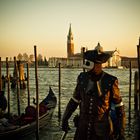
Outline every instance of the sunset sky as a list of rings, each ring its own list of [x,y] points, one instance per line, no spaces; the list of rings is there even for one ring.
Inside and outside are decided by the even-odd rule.
[[[38,46],[37,47],[37,52],[48,58],[53,56],[58,57],[67,57],[67,38],[70,22],[72,26],[72,30],[74,38],[74,47],[75,53],[79,53],[82,46],[88,47],[88,49],[93,49],[99,41],[104,50],[115,50],[117,47],[120,51],[121,56],[136,57],[137,53],[136,47],[138,44],[140,33],[140,0],[0,0],[0,56],[3,60],[6,57],[11,57],[16,56],[20,53],[26,53],[29,55],[34,53],[34,45]]]

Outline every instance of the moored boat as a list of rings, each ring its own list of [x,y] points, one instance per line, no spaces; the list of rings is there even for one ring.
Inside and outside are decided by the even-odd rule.
[[[11,119],[4,118],[0,119],[0,139],[11,138],[16,138],[23,137],[35,132],[36,130],[36,108],[33,106],[29,106],[25,109],[25,113],[23,114],[19,117],[12,116]],[[49,93],[46,97],[39,105],[39,129],[42,128],[48,124],[50,119],[51,119],[52,115],[57,103],[57,99],[50,86]]]

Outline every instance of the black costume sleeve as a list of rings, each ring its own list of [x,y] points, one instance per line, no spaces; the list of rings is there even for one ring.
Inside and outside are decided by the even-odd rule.
[[[65,111],[62,119],[62,130],[64,131],[68,131],[69,127],[68,125],[68,121],[72,114],[76,109],[78,105],[79,104],[72,99],[70,99],[69,103],[68,103]]]

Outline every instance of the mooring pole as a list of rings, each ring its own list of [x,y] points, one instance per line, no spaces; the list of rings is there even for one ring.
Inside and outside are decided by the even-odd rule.
[[[139,39],[139,44],[137,46],[137,52],[138,62],[138,66],[139,80],[139,89],[138,87],[139,91],[139,117],[140,115],[140,36]]]
[[[1,56],[0,58],[0,91],[2,91],[2,82],[1,69]]]
[[[18,81],[19,79],[19,87],[21,90],[21,73],[20,69],[21,61],[19,60],[20,61],[16,61],[18,62],[17,65],[19,78]]]
[[[83,66],[85,64],[85,60],[84,55],[85,51],[85,47],[82,48],[83,58]],[[85,71],[85,69],[83,68],[84,73]]]
[[[138,111],[138,102],[139,94],[138,91],[139,93],[138,88],[139,84],[138,86],[139,81],[137,80],[139,80],[138,77],[138,71],[135,71],[134,80],[134,107],[135,111]]]
[[[137,53],[138,67],[138,75],[139,79],[138,82],[139,80],[138,88],[139,92],[138,90],[139,96],[139,109],[138,113],[139,111],[138,116],[138,138],[140,138],[140,36],[139,38],[139,44],[137,46]]]
[[[131,66],[131,62],[130,60],[130,64],[129,68],[130,66],[130,71],[129,84],[129,125],[131,121],[131,83],[132,79],[131,81],[132,77],[132,73]]]
[[[38,68],[38,63],[37,56],[37,52],[36,48],[38,47],[34,46],[34,50],[35,60],[35,71],[36,85],[36,112],[37,110],[36,115],[36,140],[39,140],[39,99],[38,86],[38,72],[37,74]]]
[[[7,85],[8,90],[7,88],[8,93],[7,91],[8,106],[8,116],[10,116],[10,82],[9,69],[8,57],[6,57],[6,71],[7,79],[8,87]]]
[[[16,58],[17,57],[14,57],[14,61],[15,69],[15,74],[16,78],[14,79],[16,79],[17,93],[17,102],[18,114],[20,117],[20,100],[19,87],[19,82],[18,69]]]
[[[27,61],[27,86],[28,98],[28,106],[30,106],[30,95],[29,82],[29,63]]]
[[[59,92],[58,103],[59,101],[58,106],[58,117],[60,123],[61,117],[61,63],[59,63]]]

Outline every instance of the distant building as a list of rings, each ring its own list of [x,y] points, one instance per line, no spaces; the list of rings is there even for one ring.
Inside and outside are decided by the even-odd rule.
[[[29,57],[29,59],[31,62],[36,60],[35,59],[35,58],[33,54],[32,53]]]
[[[67,64],[67,58],[54,57],[50,57],[48,61],[49,65],[49,67],[58,67],[59,65],[59,63],[61,63],[61,67],[65,67]]]
[[[83,50],[86,48],[82,47],[81,50],[81,52],[79,53],[74,54],[74,44],[73,35],[71,27],[71,23],[69,29],[69,31],[67,37],[67,58],[51,57],[48,61],[49,67],[58,67],[59,63],[61,63],[61,66],[64,67],[82,67],[83,63]],[[112,56],[107,62],[103,64],[103,67],[120,67],[121,65],[121,61],[120,52],[116,49],[117,50],[113,51],[113,55]],[[99,41],[96,47],[101,47]],[[104,51],[109,53],[111,51]],[[87,47],[85,51],[88,50]]]
[[[114,50],[116,51],[112,54],[114,55],[109,59],[109,67],[120,67],[121,65],[121,59],[120,54],[118,50]]]
[[[125,57],[125,56],[122,56],[121,59],[123,60],[121,61],[123,67],[130,68],[130,62],[131,62],[131,66],[132,68],[138,68],[138,57]],[[140,37],[139,37],[139,44],[137,45],[137,48],[138,50],[137,50],[137,53],[139,53],[140,54]],[[139,48],[139,49],[138,48]],[[139,51],[139,52],[138,51]],[[138,54],[137,54],[138,55]]]
[[[134,68],[138,68],[138,59],[133,57],[130,57],[132,58],[122,56],[121,59],[121,65],[124,67],[129,68],[130,66],[130,60],[131,62],[131,67]]]

